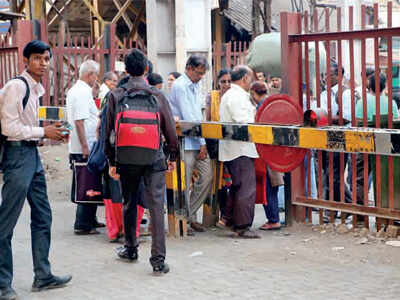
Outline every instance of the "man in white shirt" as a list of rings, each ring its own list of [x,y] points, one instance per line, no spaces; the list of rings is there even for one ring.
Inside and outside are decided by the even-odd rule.
[[[340,202],[340,153],[336,152],[333,153],[333,162],[332,166],[329,166],[329,157],[327,152],[323,152],[323,173],[324,199],[329,199],[329,168],[333,168],[333,179],[334,201]],[[331,109],[333,124],[338,124],[339,117],[338,92],[339,87],[338,82],[339,67],[337,63],[331,61],[330,77],[331,105]],[[345,123],[351,121],[351,95],[350,91],[345,90],[342,95],[342,115]],[[325,109],[328,113],[328,90],[324,90],[321,94],[320,98],[321,102],[321,108]],[[344,199],[346,203],[352,203],[352,195],[346,184],[344,187]],[[346,169],[348,158],[348,154],[344,153],[344,165],[343,170]],[[344,70],[342,67],[342,75],[344,74]]]
[[[254,164],[254,158],[258,158],[258,154],[254,143],[224,140],[219,140],[219,160],[223,161],[232,177],[231,196],[230,202],[227,200],[225,220],[222,220],[225,225],[233,228],[237,236],[247,238],[260,238],[257,234],[249,229],[253,224],[256,195],[256,180]],[[234,68],[231,74],[232,83],[230,88],[223,96],[221,100],[220,113],[220,122],[245,123],[254,123],[255,118],[256,108],[251,101],[249,91],[253,78],[252,71],[249,67],[241,65]]]
[[[97,137],[96,132],[98,121],[98,110],[95,104],[92,94],[92,88],[98,78],[99,68],[98,63],[92,60],[87,60],[81,64],[79,71],[79,79],[68,92],[66,100],[67,104],[67,108],[68,122],[73,126],[69,142],[70,162],[86,162],[92,147],[96,141]],[[103,224],[97,223],[96,218],[97,205],[93,204],[78,204],[77,207],[75,225],[74,224],[75,233],[79,235],[94,234],[100,233],[94,228],[99,227],[103,227]],[[75,189],[75,174],[73,174],[71,197],[74,201]]]

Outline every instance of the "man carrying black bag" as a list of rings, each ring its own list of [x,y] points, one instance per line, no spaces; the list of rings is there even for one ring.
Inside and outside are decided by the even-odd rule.
[[[117,250],[117,254],[121,259],[131,262],[138,260],[138,242],[136,237],[137,199],[136,195],[141,178],[143,177],[145,186],[145,197],[148,204],[152,221],[152,246],[150,262],[153,268],[154,275],[162,275],[168,272],[169,268],[165,261],[166,252],[165,239],[164,210],[165,170],[172,171],[176,165],[175,161],[178,153],[178,143],[174,120],[167,100],[163,94],[158,90],[149,86],[144,78],[148,68],[147,58],[139,49],[133,49],[130,54],[125,57],[126,70],[130,76],[129,80],[121,87],[111,92],[108,97],[107,122],[105,136],[105,153],[109,162],[109,172],[110,176],[121,181],[124,204],[124,215],[125,245]],[[162,149],[161,142],[161,133],[167,141],[168,162]]]

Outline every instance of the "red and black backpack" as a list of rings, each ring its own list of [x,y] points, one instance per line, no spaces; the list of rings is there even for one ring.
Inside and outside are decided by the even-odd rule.
[[[160,126],[160,116],[158,102],[154,95],[149,91],[135,88],[128,90],[124,88],[124,92],[122,96],[118,101],[116,105],[115,137],[116,157],[116,163],[126,165],[152,165],[155,161],[156,155],[160,148],[161,139]]]

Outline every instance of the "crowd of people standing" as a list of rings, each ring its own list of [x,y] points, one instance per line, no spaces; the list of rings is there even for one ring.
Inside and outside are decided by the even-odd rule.
[[[140,50],[134,49],[125,58],[126,72],[122,78],[115,72],[104,73],[101,86],[97,84],[100,68],[96,61],[86,60],[79,66],[79,78],[67,93],[67,107],[68,123],[39,127],[37,112],[40,98],[45,92],[39,80],[47,73],[52,52],[50,46],[41,41],[31,41],[23,51],[26,69],[19,77],[9,81],[2,90],[0,107],[2,132],[5,136],[3,164],[4,180],[0,210],[0,299],[15,299],[16,295],[11,286],[13,276],[11,242],[13,231],[26,197],[32,209],[32,247],[35,277],[32,289],[36,291],[64,286],[71,280],[71,276],[53,276],[48,259],[50,243],[51,209],[48,203],[44,173],[37,148],[40,138],[47,138],[68,143],[69,157],[72,171],[71,200],[77,204],[74,231],[77,235],[99,234],[98,227],[106,227],[110,241],[116,242],[124,235],[123,246],[116,248],[117,256],[124,261],[133,262],[139,258],[139,229],[145,208],[150,212],[149,220],[152,239],[150,263],[155,275],[164,275],[170,270],[166,261],[166,249],[164,215],[165,197],[165,174],[175,169],[179,151],[176,122],[181,120],[194,122],[213,121],[240,123],[254,123],[256,113],[268,96],[281,92],[281,79],[255,72],[245,65],[239,65],[230,70],[220,70],[216,79],[217,89],[201,100],[200,83],[209,68],[209,63],[205,57],[193,54],[188,58],[184,73],[172,72],[168,75],[165,88],[162,76],[151,71],[152,64]],[[185,195],[189,236],[207,230],[197,219],[197,213],[211,193],[214,173],[212,159],[223,163],[224,171],[232,181],[225,188],[227,196],[221,206],[217,227],[230,231],[236,238],[261,238],[253,228],[256,199],[256,179],[255,162],[259,157],[254,143],[224,140],[211,144],[203,138],[185,137],[183,151],[185,166]],[[280,230],[278,190],[284,183],[282,174],[271,169],[264,164],[267,173],[265,185],[267,202],[264,206],[267,221],[258,229],[265,230]],[[369,78],[367,98],[368,120],[372,122],[376,109],[375,94],[380,91],[380,114],[388,114],[388,100],[385,94],[386,78],[380,73],[378,87],[373,76]],[[328,89],[332,93],[334,123],[338,118],[338,65],[332,62],[330,87],[321,94],[321,108],[327,110]],[[351,113],[351,91],[345,88],[342,98],[344,122],[350,125]],[[340,156],[334,154],[332,167],[324,154],[323,159],[324,187],[329,187],[327,171],[330,167],[338,171],[340,167]],[[357,161],[357,173],[349,176],[357,176],[357,195],[360,202],[363,198],[362,158]],[[339,201],[340,189],[340,174],[334,170],[333,182],[335,201]],[[106,224],[99,222],[96,216],[99,203],[106,203]],[[363,104],[359,99],[355,105],[357,119],[363,118]],[[351,202],[351,188],[345,188],[346,202]],[[398,118],[398,107],[393,101],[393,117]],[[98,168],[99,172],[90,172],[90,168]],[[100,198],[100,202],[87,200]],[[100,99],[97,107],[94,98]],[[3,101],[12,98],[16,101]],[[315,190],[315,183],[310,187]]]

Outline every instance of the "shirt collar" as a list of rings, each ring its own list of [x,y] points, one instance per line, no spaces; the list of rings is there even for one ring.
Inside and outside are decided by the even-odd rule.
[[[147,84],[146,80],[142,77],[134,77],[130,76],[129,78],[129,82],[131,83],[140,84],[147,85]]]
[[[36,81],[27,71],[25,69],[21,75],[26,78],[26,79],[31,90],[34,90],[38,95],[40,98],[45,92],[45,91],[41,83]]]
[[[192,80],[188,77],[186,73],[182,74],[182,75],[185,80],[186,85],[190,87],[192,87],[196,89],[198,88],[199,84],[197,83],[192,82]]]
[[[84,87],[89,89],[92,90],[92,87],[91,87],[84,81],[80,79],[78,79],[77,83],[84,86]]]
[[[250,94],[240,86],[236,84],[232,83],[231,84],[231,89],[239,91],[244,92],[247,94]]]

